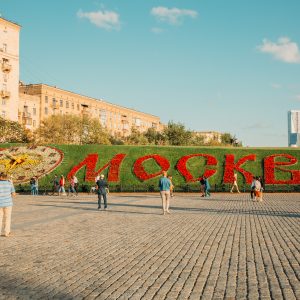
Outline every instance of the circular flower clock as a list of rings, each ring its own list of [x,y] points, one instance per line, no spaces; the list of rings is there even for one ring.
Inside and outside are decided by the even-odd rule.
[[[63,158],[63,152],[55,148],[47,146],[22,146],[18,147],[15,147],[0,149],[0,172],[4,172],[8,174],[13,179],[14,183],[19,183],[28,182],[31,177],[35,176],[39,178],[49,173],[55,169],[61,162]]]

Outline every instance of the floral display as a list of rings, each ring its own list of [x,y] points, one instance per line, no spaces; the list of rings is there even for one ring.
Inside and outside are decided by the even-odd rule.
[[[144,181],[158,176],[162,174],[163,171],[167,171],[170,167],[170,165],[169,161],[165,158],[157,154],[153,154],[151,155],[144,156],[142,157],[137,159],[134,164],[133,169],[133,171],[136,176],[139,180]],[[143,163],[147,160],[149,160],[152,159],[161,167],[161,170],[153,174],[148,174],[145,170]]]
[[[268,184],[300,184],[300,170],[291,170],[280,167],[283,166],[289,166],[294,165],[297,163],[297,159],[291,155],[287,154],[272,154],[274,155],[267,156],[264,160],[264,167],[265,183]],[[275,177],[276,170],[279,171],[283,172],[290,173],[290,175],[291,179],[285,180],[277,180]],[[277,158],[283,158],[288,161],[276,161]]]
[[[104,170],[109,167],[108,176],[108,181],[113,182],[118,182],[119,180],[119,174],[120,166],[122,162],[126,155],[127,154],[118,154],[114,156],[111,160],[99,169],[96,172],[96,167],[98,160],[99,155],[97,154],[89,154],[86,158],[77,165],[72,168],[72,170],[68,173],[67,178],[70,178],[78,172],[81,168],[86,167],[85,180],[85,181],[89,181],[94,182],[96,176],[100,174]]]
[[[28,182],[31,177],[35,176],[39,178],[51,172],[61,163],[64,156],[62,151],[52,147],[46,146],[21,146],[17,147],[12,147],[0,150],[0,171],[7,173],[14,183],[19,183]]]
[[[9,148],[0,148],[0,172],[7,173],[14,183],[22,183],[29,182],[31,177],[36,176],[40,178],[50,173],[59,166],[62,173],[69,179],[80,171],[79,177],[81,182],[94,182],[95,178],[101,173],[105,173],[108,182],[121,183],[126,182],[128,179],[136,185],[138,181],[143,182],[161,176],[164,170],[173,173],[173,180],[188,183],[197,182],[204,176],[208,178],[213,177],[212,182],[220,184],[225,183],[234,183],[234,173],[242,175],[246,184],[251,184],[254,175],[262,175],[266,184],[287,185],[300,185],[300,173],[298,160],[299,152],[293,152],[296,156],[286,153],[269,153],[272,155],[264,156],[253,153],[241,157],[240,152],[235,154],[223,152],[223,156],[218,155],[218,160],[214,155],[205,153],[196,153],[180,156],[179,152],[171,152],[173,157],[166,157],[156,153],[142,156],[137,155],[135,160],[129,155],[131,151],[127,153],[120,153],[110,155],[107,150],[101,155],[101,153],[91,153],[87,152],[85,157],[75,156],[80,158],[76,161],[70,161],[61,150],[48,146],[13,146]],[[122,182],[121,181],[121,170],[127,175],[122,177]],[[64,165],[60,164],[64,158]],[[122,163],[126,160],[126,164]]]
[[[223,180],[224,183],[233,183],[234,181],[234,172],[239,172],[244,176],[246,183],[251,184],[254,174],[251,173],[241,168],[242,165],[248,161],[255,161],[256,159],[256,155],[252,154],[245,156],[241,158],[235,163],[235,156],[232,154],[229,154],[225,155],[225,166]]]
[[[189,159],[196,157],[204,157],[206,160],[206,166],[216,166],[217,164],[217,160],[214,156],[206,154],[190,154],[192,155],[187,155],[180,158],[176,166],[177,170],[183,175],[187,183],[188,182],[198,181],[204,176],[207,178],[215,174],[217,170],[213,169],[205,169],[203,174],[196,178],[195,179],[187,168],[187,163]]]

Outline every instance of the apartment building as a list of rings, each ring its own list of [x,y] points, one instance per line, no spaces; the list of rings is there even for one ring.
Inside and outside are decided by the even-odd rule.
[[[38,127],[41,121],[52,115],[61,114],[59,115],[71,114],[99,119],[102,125],[113,135],[122,137],[130,135],[132,127],[137,129],[141,132],[145,131],[149,128],[161,129],[160,118],[156,116],[131,109],[110,103],[101,99],[97,99],[88,97],[55,87],[44,84],[20,84],[19,89],[19,122],[23,123],[28,129],[34,129]]]
[[[1,71],[0,80],[0,97],[1,101],[0,114],[1,117],[9,120],[18,121],[18,111],[19,85],[19,42],[20,26],[17,24],[0,17],[0,66],[1,64],[0,73]]]
[[[72,114],[99,119],[102,125],[107,128],[110,133],[116,136],[129,136],[133,127],[137,128],[141,132],[145,131],[149,128],[154,128],[160,131],[160,119],[152,115],[110,103],[101,99],[96,99],[81,95],[55,87],[44,84],[32,84],[26,85],[20,82],[20,77],[19,68],[20,64],[19,57],[19,37],[21,27],[15,23],[0,17],[0,63],[1,67],[0,84],[0,117],[13,121],[17,121],[32,130],[36,129],[44,119],[54,114]]]
[[[196,136],[203,137],[203,141],[204,143],[208,143],[214,141],[220,143],[221,143],[222,139],[222,133],[214,131],[208,131],[198,132],[194,131],[193,134]]]

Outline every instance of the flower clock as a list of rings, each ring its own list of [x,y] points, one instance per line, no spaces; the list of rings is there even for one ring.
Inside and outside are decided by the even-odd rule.
[[[63,153],[59,150],[55,148],[46,146],[21,146],[19,147],[13,147],[5,149],[0,149],[0,171],[5,173],[9,175],[15,183],[19,183],[28,182],[30,178],[34,176],[41,177],[49,173],[57,167],[61,162],[63,158]]]

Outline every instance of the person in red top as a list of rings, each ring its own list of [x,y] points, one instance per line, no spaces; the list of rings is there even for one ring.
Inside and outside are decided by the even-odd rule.
[[[62,195],[66,195],[65,189],[64,185],[65,187],[65,179],[63,175],[61,175],[59,182],[59,188],[58,193],[59,191],[59,196],[60,196],[62,192]]]

